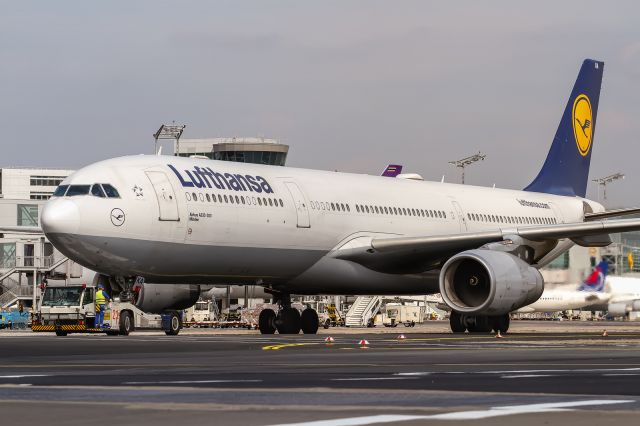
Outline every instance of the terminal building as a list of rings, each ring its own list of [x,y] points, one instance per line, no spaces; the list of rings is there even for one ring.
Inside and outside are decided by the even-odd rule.
[[[234,137],[230,138],[179,139],[179,143],[176,143],[175,153],[177,156],[188,157],[195,156],[200,157],[204,157],[215,160],[271,165],[284,166],[286,162],[289,146],[278,142],[277,140],[257,137]]]
[[[74,170],[40,168],[0,168],[0,198],[26,200],[47,200],[62,180],[71,174]]]

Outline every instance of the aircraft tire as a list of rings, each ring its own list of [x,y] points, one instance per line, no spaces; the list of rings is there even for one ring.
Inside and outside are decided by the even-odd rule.
[[[292,307],[281,309],[278,315],[276,322],[276,327],[280,335],[281,334],[299,334],[301,327],[301,319],[299,311]]]
[[[450,323],[450,327],[453,333],[464,333],[466,330],[466,325],[464,324],[462,315],[454,311],[452,311],[450,315],[449,321]]]
[[[506,314],[502,315],[489,317],[490,326],[494,332],[506,333],[508,331],[510,323],[510,314]]]
[[[488,316],[477,315],[468,327],[469,332],[482,333],[490,332],[492,330],[492,326],[490,324]]]
[[[302,312],[300,320],[301,329],[304,334],[317,334],[319,326],[319,318],[317,313],[314,309],[308,308]]]
[[[181,321],[179,316],[177,312],[171,312],[170,316],[169,325],[169,329],[165,330],[165,334],[173,336],[178,335],[181,328]]]
[[[56,336],[62,337],[67,336],[68,333],[65,331],[60,330],[56,330],[55,332]]]
[[[260,312],[258,323],[258,327],[262,335],[263,334],[274,334],[276,330],[275,322],[276,318],[276,313],[271,309],[264,309]]]
[[[131,314],[128,310],[121,313],[119,321],[119,334],[125,336],[129,335],[132,330],[133,332],[133,319]]]

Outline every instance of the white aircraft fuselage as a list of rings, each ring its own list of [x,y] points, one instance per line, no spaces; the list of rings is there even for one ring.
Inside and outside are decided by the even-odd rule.
[[[143,276],[147,281],[161,283],[201,283],[256,284],[297,294],[425,294],[438,292],[438,264],[426,272],[397,274],[378,272],[354,262],[337,258],[333,255],[341,250],[369,245],[374,238],[451,235],[501,229],[505,234],[514,229],[583,221],[585,202],[593,212],[604,211],[600,204],[582,198],[522,191],[334,172],[167,156],[139,155],[106,160],[83,168],[66,179],[60,186],[111,184],[119,193],[118,197],[95,196],[80,188],[81,195],[54,197],[46,204],[41,217],[43,230],[56,247],[76,262],[104,274],[126,276]],[[573,244],[562,238],[556,250],[564,251]]]

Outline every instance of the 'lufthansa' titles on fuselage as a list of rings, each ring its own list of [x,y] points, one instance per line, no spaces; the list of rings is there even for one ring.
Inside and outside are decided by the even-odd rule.
[[[273,189],[263,177],[259,176],[215,172],[211,168],[194,166],[192,170],[184,170],[186,177],[181,174],[172,164],[166,165],[175,173],[183,187],[210,188],[225,189],[237,191],[247,191],[261,193],[274,193]]]

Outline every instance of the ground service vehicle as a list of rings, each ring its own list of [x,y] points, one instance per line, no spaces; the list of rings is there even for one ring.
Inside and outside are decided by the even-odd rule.
[[[386,305],[386,312],[383,313],[382,320],[383,325],[390,327],[394,327],[399,324],[403,324],[408,327],[413,326],[417,323],[422,323],[425,315],[425,306],[420,306],[404,305],[398,304],[390,303]]]
[[[95,322],[96,315],[94,298],[96,287],[84,285],[60,286],[49,285],[45,288],[32,325],[32,332],[54,332],[59,336],[64,336],[70,333],[105,333],[111,335],[127,335],[136,329],[163,329],[167,335],[178,335],[182,325],[182,319],[179,311],[169,311],[159,314],[153,314],[144,312],[131,302],[122,301],[117,296],[108,303],[102,328],[96,327]]]

